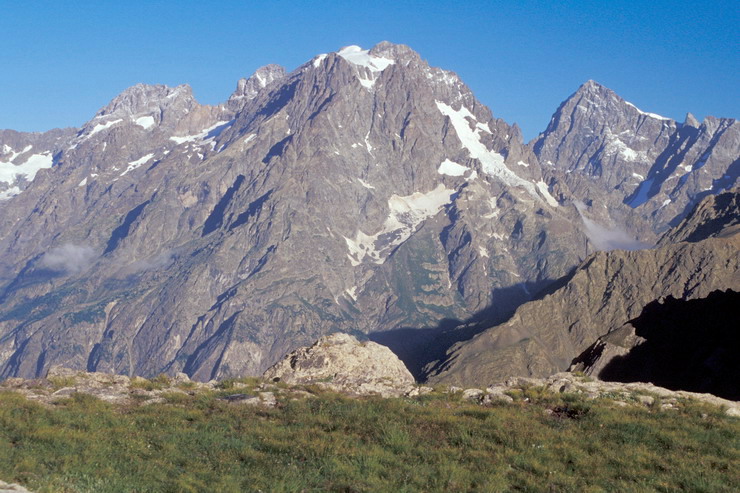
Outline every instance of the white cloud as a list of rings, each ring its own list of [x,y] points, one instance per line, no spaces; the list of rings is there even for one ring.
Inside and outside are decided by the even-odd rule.
[[[618,249],[623,250],[637,250],[651,248],[651,244],[639,241],[631,236],[625,231],[619,228],[607,228],[586,217],[583,213],[586,207],[583,203],[576,201],[574,203],[585,226],[585,233],[596,250],[607,251]]]
[[[68,274],[77,274],[86,270],[97,256],[97,252],[91,247],[82,245],[76,245],[67,243],[51,249],[42,256],[40,260],[40,265],[49,269],[59,272],[64,272]]]

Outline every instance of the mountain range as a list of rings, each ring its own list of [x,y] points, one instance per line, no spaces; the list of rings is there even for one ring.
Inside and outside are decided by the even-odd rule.
[[[698,203],[739,185],[740,125],[733,119],[708,117],[701,123],[689,114],[683,123],[642,111],[592,80],[585,83],[558,108],[544,133],[526,144],[517,126],[494,117],[455,73],[430,66],[409,47],[383,42],[366,51],[355,45],[317,56],[291,72],[272,64],[241,80],[226,102],[212,106],[197,103],[189,86],[136,85],[124,91],[80,128],[34,133],[0,130],[0,377],[43,375],[51,365],[132,375],[184,372],[198,380],[260,374],[290,351],[336,331],[387,343],[420,379],[488,378],[498,372],[475,372],[501,364],[503,373],[538,374],[566,369],[579,354],[657,297],[686,295],[678,286],[704,267],[693,245],[725,241],[714,256],[737,262],[737,243],[698,232],[693,244],[675,236]],[[665,288],[637,298],[617,316],[598,314],[563,336],[561,327],[571,316],[538,315],[538,328],[514,329],[490,342],[491,329],[508,320],[524,320],[529,306],[557,297],[557,288],[601,275],[610,287],[621,271],[610,266],[650,264]],[[737,277],[717,267],[717,289],[740,289]],[[594,305],[572,292],[559,303]],[[662,266],[679,256],[683,260],[669,273]],[[710,283],[689,292],[705,296]],[[724,215],[737,217],[736,207]]]

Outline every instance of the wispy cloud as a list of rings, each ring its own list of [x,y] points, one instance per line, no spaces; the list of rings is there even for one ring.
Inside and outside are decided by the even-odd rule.
[[[625,250],[637,250],[650,248],[654,245],[639,241],[620,228],[607,228],[586,217],[583,212],[586,208],[585,204],[579,201],[574,202],[585,227],[585,233],[596,250],[607,251],[618,249]]]
[[[137,261],[125,266],[116,273],[116,276],[128,276],[140,273],[140,272],[163,269],[169,266],[174,260],[177,254],[177,250],[166,250],[154,256]]]
[[[53,248],[45,253],[41,258],[39,262],[41,266],[57,272],[63,272],[69,274],[77,274],[87,270],[97,256],[97,252],[92,247],[68,243]]]

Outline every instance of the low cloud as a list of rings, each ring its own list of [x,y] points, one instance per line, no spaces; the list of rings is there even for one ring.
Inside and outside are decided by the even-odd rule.
[[[41,266],[54,271],[69,274],[78,274],[88,269],[97,256],[97,252],[92,247],[81,245],[76,245],[68,243],[51,249],[42,256],[39,262]]]
[[[154,256],[134,262],[122,268],[117,274],[117,276],[128,276],[140,273],[140,272],[163,269],[169,266],[174,260],[177,254],[177,250],[166,250]]]
[[[602,251],[608,251],[617,249],[626,250],[638,250],[650,248],[654,245],[639,241],[634,238],[625,231],[619,228],[607,228],[586,217],[583,213],[586,207],[583,203],[576,201],[574,203],[583,222],[586,235],[595,249]]]

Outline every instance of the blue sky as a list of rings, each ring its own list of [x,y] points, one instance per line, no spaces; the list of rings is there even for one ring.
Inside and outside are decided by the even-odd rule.
[[[238,79],[269,63],[278,63],[291,70],[316,55],[354,43],[367,48],[382,40],[408,44],[433,65],[457,72],[494,115],[521,126],[527,141],[545,128],[557,105],[590,78],[602,83],[642,109],[681,120],[688,110],[700,118],[707,115],[737,117],[740,112],[740,1],[570,1],[550,2],[442,1],[334,2],[297,0],[265,2],[241,1],[111,1],[23,2],[0,0],[0,127],[32,132],[67,126],[80,126],[119,92],[136,83],[190,84],[199,102],[213,104],[227,99]]]

